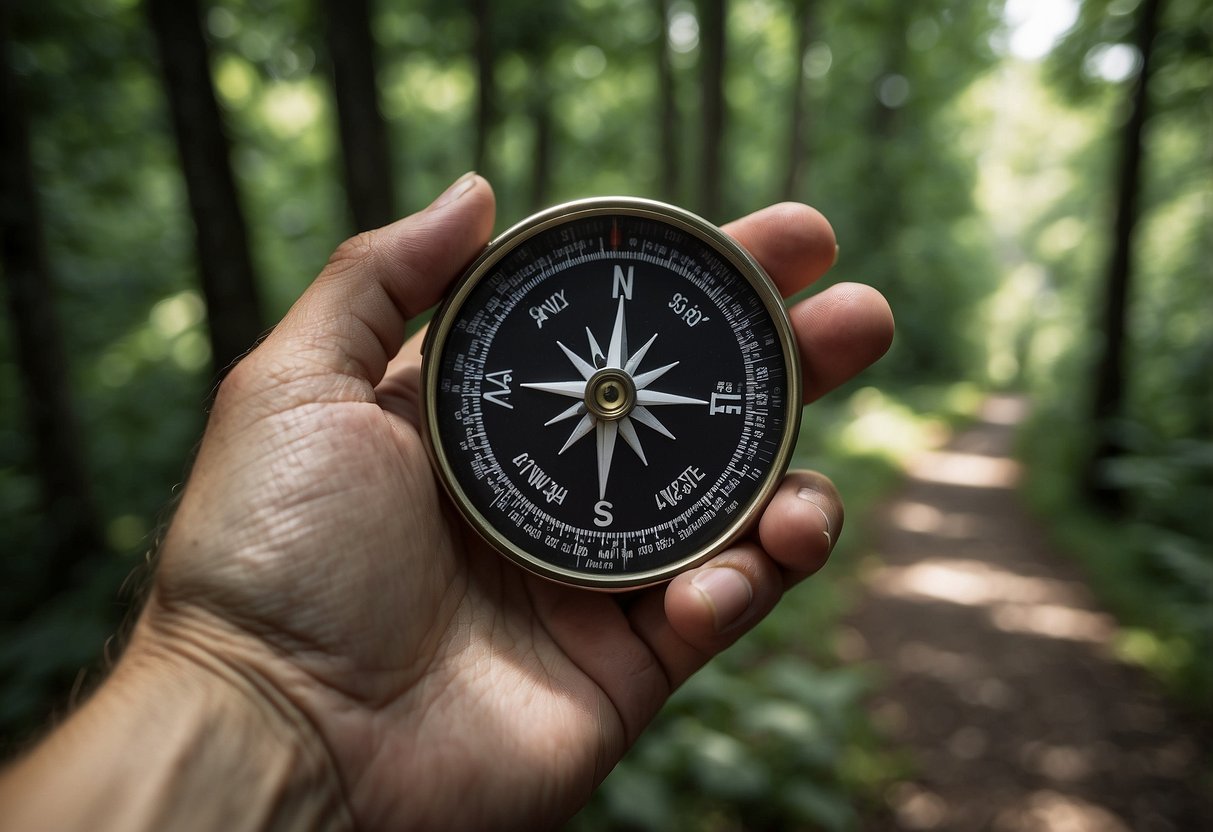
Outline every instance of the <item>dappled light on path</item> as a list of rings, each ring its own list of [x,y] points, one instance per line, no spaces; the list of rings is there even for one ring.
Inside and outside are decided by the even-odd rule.
[[[1045,578],[1020,576],[987,564],[951,559],[925,561],[905,567],[887,567],[871,580],[870,589],[877,594],[909,600],[916,599],[983,607],[989,623],[1002,631],[1032,633],[1049,638],[1067,638],[1106,645],[1114,633],[1114,623],[1108,615],[1076,607],[1071,602],[1077,587],[1074,583]]]
[[[940,451],[923,453],[910,463],[909,472],[911,478],[925,482],[981,488],[1011,488],[1018,482],[1019,468],[1017,464],[1007,459],[989,457],[974,453]]]
[[[1213,804],[1201,781],[1202,743],[1182,726],[1150,680],[1115,657],[1116,622],[1096,605],[1076,567],[1052,551],[1037,523],[1018,504],[1019,465],[1009,457],[1014,428],[1027,412],[1021,399],[1000,396],[988,401],[979,424],[957,436],[945,448],[921,454],[911,462],[905,492],[887,509],[879,541],[880,565],[866,573],[866,595],[852,619],[842,647],[852,659],[872,661],[889,683],[870,705],[876,725],[908,755],[909,773],[885,793],[885,813],[866,822],[865,829],[1109,832],[1213,828]]]

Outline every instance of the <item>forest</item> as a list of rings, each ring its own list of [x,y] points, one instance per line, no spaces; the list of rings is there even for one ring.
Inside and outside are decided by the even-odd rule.
[[[793,601],[684,689],[574,824],[578,828],[693,828],[855,828],[881,813],[881,796],[905,765],[864,705],[882,676],[837,648],[875,542],[875,516],[902,481],[909,456],[972,422],[988,393],[1012,393],[1031,404],[1014,449],[1026,473],[1017,495],[1118,622],[1118,656],[1151,676],[1175,707],[1207,725],[1213,714],[1213,89],[1213,8],[1201,0],[568,0],[561,2],[390,0],[17,0],[0,5],[0,286],[7,305],[0,329],[0,733],[6,759],[73,706],[117,658],[222,374],[279,319],[343,239],[423,207],[467,169],[488,177],[498,196],[498,231],[558,201],[609,193],[649,197],[683,206],[718,224],[780,200],[808,202],[829,217],[839,240],[838,264],[816,288],[846,279],[872,284],[888,298],[898,322],[893,350],[856,381],[807,408],[795,463],[825,470],[847,498],[848,530],[833,564]]]

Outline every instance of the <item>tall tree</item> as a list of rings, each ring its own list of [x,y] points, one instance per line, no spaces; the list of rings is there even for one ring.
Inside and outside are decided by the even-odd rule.
[[[196,245],[203,293],[207,306],[213,367],[221,375],[253,345],[262,331],[261,306],[247,238],[246,227],[231,169],[228,139],[224,131],[210,73],[208,51],[202,29],[198,0],[148,0],[147,11],[157,45],[196,233]]]
[[[28,114],[10,58],[11,23],[7,5],[0,6],[0,111],[5,115],[0,121],[0,256],[27,420],[33,439],[33,456],[46,525],[47,561],[28,573],[38,585],[26,587],[27,610],[70,581],[75,566],[105,549],[89,485],[70,392],[68,365],[63,349],[42,222],[39,197],[35,187]],[[20,617],[26,610],[8,611]]]
[[[725,96],[726,22],[727,12],[725,0],[701,0],[699,8],[700,48],[702,101],[701,106],[701,159],[700,180],[701,188],[699,210],[708,220],[719,221],[723,212],[723,181],[724,177],[723,136],[725,129]]]
[[[679,151],[678,111],[675,80],[670,52],[669,33],[670,0],[654,0],[659,23],[659,33],[656,43],[657,88],[659,101],[660,169],[659,187],[662,198],[668,201],[677,201],[678,197],[681,166],[680,161],[683,155]]]
[[[791,93],[791,109],[789,115],[787,145],[787,167],[781,197],[786,200],[796,199],[800,192],[807,164],[805,81],[805,63],[812,40],[812,0],[791,0],[791,12],[797,36],[795,47],[793,73],[793,87]]]
[[[497,116],[496,105],[495,66],[496,54],[491,0],[473,0],[472,5],[474,32],[474,57],[476,65],[477,85],[474,149],[474,169],[488,175],[488,151],[490,136],[496,125]]]
[[[552,57],[563,34],[567,34],[566,24],[572,17],[555,9],[538,25],[523,21],[514,31],[514,39],[519,54],[528,66],[529,81],[526,96],[524,100],[532,130],[531,161],[529,197],[530,207],[534,210],[544,207],[550,199],[556,150],[557,126],[553,100],[559,89],[558,84],[559,79],[552,70]]]
[[[1084,476],[1087,492],[1093,498],[1111,509],[1119,504],[1119,492],[1107,483],[1101,472],[1107,462],[1120,454],[1123,450],[1115,435],[1114,422],[1122,413],[1125,394],[1125,351],[1127,336],[1127,317],[1132,280],[1134,231],[1140,214],[1139,199],[1144,158],[1143,131],[1150,107],[1149,87],[1153,65],[1153,54],[1163,0],[1144,0],[1138,8],[1134,31],[1134,42],[1141,61],[1129,94],[1129,114],[1121,131],[1116,188],[1116,203],[1112,247],[1105,274],[1101,326],[1101,349],[1095,371],[1096,378],[1091,415],[1096,432],[1096,439]]]
[[[871,278],[879,288],[891,296],[891,302],[897,303],[900,286],[900,263],[896,250],[898,233],[903,221],[903,193],[912,185],[913,177],[898,149],[903,139],[901,109],[906,102],[897,92],[898,82],[906,83],[909,75],[906,32],[910,16],[906,4],[892,5],[887,14],[874,19],[880,59],[869,82],[866,113],[860,114],[865,130],[864,152],[867,167],[874,180],[882,183],[880,198],[863,199],[857,207],[858,225],[870,240],[881,241],[872,264],[876,269]],[[900,337],[902,348],[913,348],[915,341]],[[913,321],[905,329],[912,331]]]
[[[375,46],[371,28],[369,0],[324,0],[327,39],[331,62],[345,177],[347,201],[357,230],[361,231],[383,226],[395,219],[392,167],[387,128],[379,104],[375,65]]]
[[[550,199],[553,159],[554,126],[550,91],[546,80],[547,68],[546,54],[539,54],[534,71],[537,78],[532,86],[530,103],[533,132],[533,144],[530,195],[531,207],[536,210],[545,206]]]

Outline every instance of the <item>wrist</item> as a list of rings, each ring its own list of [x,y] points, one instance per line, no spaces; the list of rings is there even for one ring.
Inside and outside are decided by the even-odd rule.
[[[339,777],[322,740],[301,711],[269,681],[252,645],[201,618],[165,614],[152,603],[115,671],[89,702],[0,782],[0,801],[16,809],[0,827],[20,828],[157,829],[262,829],[272,827],[336,829],[351,827]]]

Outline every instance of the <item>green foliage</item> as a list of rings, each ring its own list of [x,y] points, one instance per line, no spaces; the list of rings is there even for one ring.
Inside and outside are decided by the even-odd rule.
[[[105,675],[121,650],[123,628],[130,619],[134,599],[140,592],[148,571],[134,557],[115,557],[109,561],[96,564],[89,574],[79,577],[77,585],[52,599],[0,641],[0,711],[0,756],[11,757],[79,703]]]
[[[883,291],[897,314],[898,334],[893,350],[876,371],[883,380],[909,376],[917,381],[952,379],[974,371],[980,360],[980,339],[972,338],[971,308],[991,291],[998,275],[987,225],[974,219],[972,195],[981,124],[973,113],[960,110],[963,94],[995,61],[988,41],[998,23],[999,5],[921,2],[912,4],[826,4],[822,9],[819,63],[828,67],[812,88],[813,111],[829,122],[814,130],[807,197],[833,220],[840,244],[839,274],[855,276]]]
[[[963,387],[913,390],[916,413],[904,401],[865,387],[846,397],[835,396],[808,409],[794,466],[816,468],[829,474],[847,499],[848,524],[826,569],[786,596],[774,613],[684,685],[571,825],[570,829],[701,830],[772,828],[847,830],[858,828],[861,809],[876,803],[883,788],[908,768],[899,755],[887,747],[867,721],[862,703],[881,681],[875,667],[841,665],[835,651],[839,620],[852,605],[857,573],[872,544],[863,520],[900,480],[901,460],[937,438],[944,421],[972,416],[974,400]]]
[[[53,1],[15,10],[14,65],[32,107],[35,167],[86,458],[115,562],[129,564],[146,550],[162,507],[185,474],[210,391],[205,314],[192,260],[192,228],[151,39],[139,4],[125,0]],[[794,71],[807,72],[811,155],[806,193],[835,219],[844,246],[840,273],[875,281],[900,305],[902,368],[948,374],[976,350],[953,343],[967,332],[962,309],[988,285],[983,238],[970,216],[971,163],[957,137],[956,95],[992,58],[981,37],[997,23],[993,10],[953,9],[939,0],[921,4],[894,21],[865,6],[822,4],[810,55],[797,55],[790,7],[774,0],[730,4],[725,190],[728,214],[741,214],[776,198],[784,175],[784,108],[771,106],[790,93]],[[655,3],[638,0],[582,0],[523,9],[493,3],[497,122],[491,131],[489,163],[498,194],[501,226],[528,212],[533,160],[532,110],[539,94],[554,113],[553,200],[607,192],[659,195],[663,166],[678,166],[682,190],[671,198],[687,204],[695,196],[699,48],[694,4],[676,1],[665,33]],[[215,88],[232,142],[232,157],[268,315],[280,316],[346,233],[327,61],[317,7],[299,0],[213,0],[205,14]],[[470,7],[419,0],[376,8],[381,105],[392,132],[400,205],[415,210],[470,165],[476,81]],[[5,551],[30,553],[10,566],[3,586],[18,594],[44,543],[10,340],[1,337],[0,487],[5,517],[0,536]],[[662,160],[658,150],[656,52],[664,42],[670,46],[685,154]],[[894,72],[910,83],[895,140],[855,141],[867,128],[880,80]],[[892,191],[929,208],[889,215],[890,239],[868,245],[867,211]],[[896,39],[905,39],[906,66],[884,66],[883,49]],[[932,330],[951,321],[956,329],[943,340]],[[913,277],[900,278],[903,263],[913,263]],[[64,575],[63,586],[88,584]]]
[[[1213,700],[1213,667],[1207,659],[1213,652],[1213,560],[1210,549],[1213,526],[1208,506],[1213,505],[1213,443],[1187,439],[1141,449],[1117,460],[1109,476],[1126,490],[1132,501],[1126,514],[1114,521],[1082,508],[1071,473],[1077,465],[1076,425],[1057,410],[1038,412],[1023,442],[1030,475],[1025,492],[1034,508],[1052,519],[1058,542],[1080,560],[1094,588],[1125,627],[1118,645],[1124,658],[1147,667],[1197,710],[1208,711]]]
[[[1213,244],[1213,159],[1208,150],[1208,74],[1213,65],[1213,18],[1204,4],[1180,0],[1166,3],[1155,48],[1150,100],[1153,114],[1145,127],[1145,156],[1130,305],[1125,407],[1113,430],[1124,452],[1098,473],[1124,495],[1124,509],[1116,516],[1101,516],[1085,507],[1076,485],[1093,434],[1090,424],[1091,375],[1098,343],[1089,326],[1102,302],[1102,282],[1109,251],[1119,134],[1138,63],[1130,32],[1138,2],[1084,2],[1077,24],[1052,54],[1044,81],[1024,79],[1038,103],[1052,112],[1051,184],[1066,186],[1037,201],[1023,182],[1009,191],[1025,197],[1015,240],[1030,267],[1019,272],[1025,284],[1037,288],[1036,315],[1020,324],[1019,369],[1034,391],[1038,410],[1024,447],[1033,477],[1028,491],[1035,505],[1055,522],[1062,543],[1081,556],[1099,593],[1133,629],[1126,655],[1146,664],[1205,709],[1213,699],[1213,640],[1213,526],[1208,507],[1213,504],[1213,335],[1207,325],[1213,306],[1206,253]]]
[[[1130,451],[1106,472],[1130,497],[1126,516],[1111,523],[1081,512],[1073,485],[1086,441],[1092,310],[1108,245],[1116,130],[1128,82],[1108,76],[1129,35],[1134,0],[1085,0],[1078,23],[1042,72],[997,52],[1002,3],[810,1],[810,48],[798,55],[793,1],[735,0],[729,6],[723,188],[725,220],[781,198],[791,90],[802,72],[809,137],[801,198],[829,215],[840,238],[840,262],[829,278],[869,281],[889,296],[900,327],[893,353],[858,384],[809,409],[797,461],[833,476],[858,519],[895,480],[897,458],[967,412],[981,383],[1028,386],[1040,406],[1028,446],[1034,493],[1074,550],[1086,553],[1097,586],[1133,624],[1122,650],[1209,702],[1213,476],[1213,311],[1206,258],[1213,245],[1209,78],[1213,76],[1213,14],[1201,0],[1169,0],[1157,50],[1129,354],[1130,396],[1121,431]],[[27,735],[55,708],[130,610],[144,560],[199,436],[211,387],[205,314],[192,257],[193,232],[153,51],[140,4],[128,0],[49,1],[16,9],[13,63],[32,107],[35,168],[84,448],[110,552],[60,581],[64,592],[28,621],[4,620],[0,651],[0,735]],[[849,531],[834,564],[678,696],[580,822],[629,828],[853,827],[855,794],[868,795],[897,768],[856,714],[873,674],[839,667],[830,642],[851,591],[844,563],[860,560],[863,538]],[[500,228],[532,210],[537,109],[552,114],[551,201],[619,191],[693,205],[699,191],[699,44],[695,2],[673,0],[666,22],[651,0],[521,3],[491,4],[496,108],[485,169],[497,187]],[[212,0],[205,15],[214,75],[268,314],[284,312],[348,231],[319,5],[301,0]],[[416,0],[375,7],[381,107],[391,130],[398,206],[415,211],[472,165],[476,99],[473,5]],[[8,555],[0,579],[0,612],[14,608],[48,548],[12,344],[0,322],[0,549]],[[662,45],[670,49],[680,153],[662,159],[656,59]],[[965,379],[942,405],[934,385]],[[667,167],[676,168],[674,193],[661,190]],[[943,421],[923,421],[920,412],[943,409]]]
[[[712,663],[677,692],[653,729],[605,781],[594,803],[572,828],[727,828],[739,822],[758,828],[775,825],[841,830],[854,828],[858,820],[844,781],[845,757],[854,740],[860,700],[871,684],[860,670],[822,671],[800,658],[781,657],[749,670],[732,662]]]

